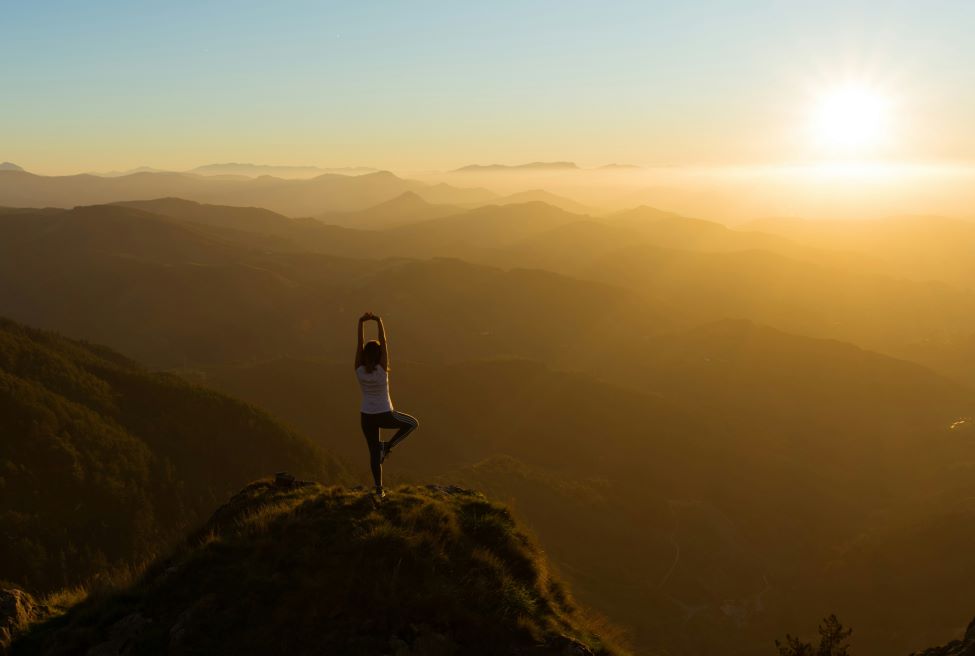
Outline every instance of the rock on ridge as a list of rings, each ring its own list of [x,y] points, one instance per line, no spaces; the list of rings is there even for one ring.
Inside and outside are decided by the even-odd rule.
[[[22,590],[15,588],[0,588],[0,655],[7,654],[14,637],[29,625],[49,615],[50,611],[47,606],[38,603],[33,596]]]

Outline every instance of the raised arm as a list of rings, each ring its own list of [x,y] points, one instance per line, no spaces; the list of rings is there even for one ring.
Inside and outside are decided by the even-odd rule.
[[[383,323],[381,318],[377,316],[373,316],[377,324],[378,334],[378,339],[381,349],[379,365],[383,367],[384,370],[388,370],[388,364],[389,360],[386,336]]]
[[[355,369],[362,365],[362,360],[364,340],[364,324],[370,317],[369,312],[359,317],[357,329],[357,344],[355,358]]]

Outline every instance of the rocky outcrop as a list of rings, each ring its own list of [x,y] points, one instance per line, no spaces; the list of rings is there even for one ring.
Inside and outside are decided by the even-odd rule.
[[[968,627],[964,637],[960,640],[953,641],[943,646],[932,648],[913,654],[912,656],[975,656],[975,620],[973,620]]]
[[[50,611],[47,607],[37,602],[28,592],[15,588],[1,588],[0,593],[0,655],[7,654],[11,643],[15,635],[32,623],[48,615]]]

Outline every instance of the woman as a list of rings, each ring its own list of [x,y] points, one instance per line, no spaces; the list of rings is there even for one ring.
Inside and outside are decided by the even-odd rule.
[[[368,312],[359,318],[357,335],[358,339],[355,361],[355,371],[362,392],[361,425],[370,453],[370,463],[377,495],[381,499],[385,497],[382,482],[382,463],[394,447],[405,439],[419,424],[414,417],[394,410],[390,398],[388,380],[388,351],[384,328],[381,318]],[[378,328],[378,341],[372,340],[364,343],[364,323],[371,320],[376,321]],[[398,430],[388,442],[380,441],[380,432],[382,428]]]

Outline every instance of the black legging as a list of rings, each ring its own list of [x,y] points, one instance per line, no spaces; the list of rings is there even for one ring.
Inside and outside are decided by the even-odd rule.
[[[373,414],[361,413],[361,427],[367,442],[370,454],[370,464],[376,487],[382,487],[382,478],[380,456],[380,429],[398,429],[396,433],[386,444],[387,452],[403,440],[414,430],[418,427],[417,419],[407,414],[395,411]]]

